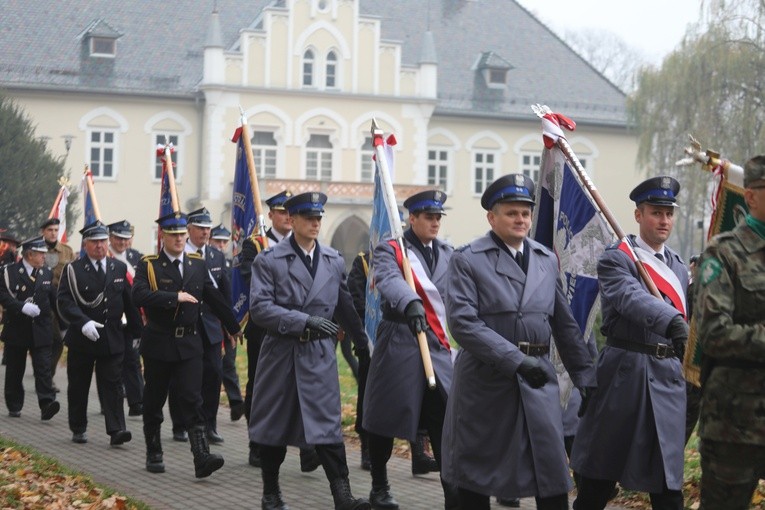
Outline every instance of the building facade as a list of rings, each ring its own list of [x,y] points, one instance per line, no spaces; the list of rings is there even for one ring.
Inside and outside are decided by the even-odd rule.
[[[373,2],[369,0],[273,0],[201,2],[182,0],[165,5],[134,1],[63,0],[55,5],[68,15],[51,17],[45,4],[6,5],[8,29],[0,33],[0,46],[11,49],[0,56],[0,88],[25,108],[54,154],[66,155],[72,181],[77,181],[86,163],[93,173],[99,205],[106,223],[126,218],[136,225],[135,247],[147,253],[154,250],[161,170],[155,151],[157,143],[173,142],[179,198],[184,211],[205,205],[225,224],[229,224],[236,147],[230,140],[243,112],[248,123],[263,199],[286,187],[295,192],[320,189],[330,196],[321,239],[351,257],[366,245],[371,211],[373,170],[370,126],[372,119],[396,137],[394,182],[398,201],[430,186],[446,190],[448,215],[442,226],[443,237],[457,245],[484,234],[488,227],[479,200],[485,186],[504,173],[523,172],[535,178],[543,145],[538,120],[529,109],[532,103],[544,103],[576,120],[579,128],[568,139],[621,223],[631,225],[632,208],[625,198],[641,176],[635,167],[637,139],[626,127],[625,96],[522,7],[510,0],[450,0]]]

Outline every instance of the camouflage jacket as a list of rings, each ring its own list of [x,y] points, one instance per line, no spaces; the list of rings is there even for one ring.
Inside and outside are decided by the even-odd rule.
[[[704,439],[735,443],[765,445],[765,240],[744,223],[732,230],[715,237],[703,254],[698,275],[695,313],[698,320],[699,339],[704,355],[710,358],[712,368],[705,383],[699,425],[700,436]]]

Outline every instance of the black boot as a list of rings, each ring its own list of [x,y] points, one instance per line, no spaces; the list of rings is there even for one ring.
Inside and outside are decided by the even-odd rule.
[[[451,484],[447,482],[441,478],[441,482],[444,494],[445,505],[444,506],[445,510],[461,510],[462,506],[461,507],[460,501],[459,492],[456,486]]]
[[[261,506],[262,510],[289,510],[289,508],[284,502],[280,491],[275,492],[277,493],[271,494],[263,494],[261,501]]]
[[[316,452],[315,448],[311,446],[307,448],[300,448],[300,460],[301,472],[311,472],[316,470],[321,464],[318,454]]]
[[[384,510],[399,510],[399,505],[393,496],[390,490],[390,486],[387,482],[385,485],[377,486],[373,486],[369,497],[369,501],[373,510],[383,509]]]
[[[146,458],[146,470],[153,473],[161,473],[165,472],[165,467],[163,461],[163,454],[160,437],[160,430],[158,429],[148,430],[144,429],[145,440],[147,449]]]
[[[205,425],[197,425],[189,429],[189,439],[194,459],[195,475],[198,478],[203,478],[208,476],[223,466],[224,462],[223,457],[217,454],[210,454],[209,447],[207,440]]]
[[[368,500],[361,498],[354,498],[351,492],[349,479],[346,477],[336,479],[331,482],[330,486],[334,501],[335,506],[335,510],[371,510],[371,506]]]
[[[430,472],[438,472],[439,470],[438,466],[434,458],[425,453],[425,444],[426,434],[422,433],[419,430],[416,438],[416,442],[410,442],[412,466],[412,475],[426,474]]]

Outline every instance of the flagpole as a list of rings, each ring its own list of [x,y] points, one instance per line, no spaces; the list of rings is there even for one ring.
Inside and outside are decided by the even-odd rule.
[[[568,142],[558,126],[559,132],[554,142],[562,152],[567,161],[573,166],[575,172],[586,191],[618,238],[624,240],[631,253],[639,275],[648,288],[649,292],[656,297],[664,300],[656,285],[648,273],[639,255],[634,249],[632,242],[621,227],[612,212],[608,207]],[[550,122],[549,116],[553,112],[545,105],[532,105],[532,109],[537,116]]]
[[[49,214],[48,219],[53,218],[58,208],[63,195],[64,190],[64,186],[62,186],[59,190],[59,191]]]
[[[91,201],[95,217],[99,221],[101,221],[101,216],[100,211],[96,197],[92,175],[88,165],[86,164],[84,170],[87,188]]]
[[[173,212],[180,212],[179,202],[178,201],[176,184],[174,176],[172,157],[172,151],[170,146],[167,142],[164,148],[164,163],[166,172],[168,176],[168,182]]]
[[[725,178],[728,179],[731,174],[735,174],[738,180],[743,181],[743,168],[735,164],[728,160],[721,159],[720,154],[714,150],[708,149],[702,153],[701,144],[690,134],[690,146],[683,150],[688,157],[676,162],[675,166],[683,166],[696,162],[701,163],[705,170],[714,173],[718,167],[722,170]]]
[[[268,248],[268,239],[266,235],[265,219],[263,214],[260,191],[251,143],[249,128],[244,112],[240,105],[241,124],[244,149],[245,149],[248,168],[254,204],[256,212],[258,234],[261,238],[263,248]]]
[[[391,221],[392,235],[398,244],[402,255],[402,268],[405,279],[410,288],[416,292],[412,271],[403,236],[403,231],[396,206],[396,200],[390,173],[385,155],[383,151],[383,131],[378,126],[375,119],[373,119],[371,129],[381,183],[385,194],[385,202],[389,217]],[[435,389],[436,381],[425,331],[421,331],[416,334],[427,382],[430,389]]]

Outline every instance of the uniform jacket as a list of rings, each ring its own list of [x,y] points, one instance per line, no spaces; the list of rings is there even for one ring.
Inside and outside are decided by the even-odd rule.
[[[56,289],[58,287],[63,269],[66,264],[75,260],[75,256],[72,248],[65,244],[57,242],[53,248],[49,248],[45,258],[45,265],[51,268],[53,272],[53,284]]]
[[[356,343],[361,342],[366,346],[368,341],[360,320],[356,313],[347,287],[344,260],[335,249],[320,245],[315,277],[311,275],[290,242],[282,242],[260,253],[253,264],[250,300],[250,318],[267,331],[261,350],[253,390],[254,395],[249,430],[251,441],[268,445],[334,444],[342,442],[340,395],[334,339],[330,338],[301,342],[299,338],[309,316],[334,317]]]
[[[453,386],[447,405],[442,447],[443,455],[442,476],[448,481],[473,491],[505,498],[536,496],[545,497],[567,493],[571,486],[563,440],[562,421],[559,391],[555,370],[547,357],[538,357],[548,375],[548,381],[542,388],[532,389],[516,371],[525,355],[518,349],[518,343],[549,344],[553,335],[562,360],[576,387],[595,386],[595,369],[577,324],[571,313],[559,279],[557,257],[546,248],[532,239],[525,242],[528,261],[527,275],[488,234],[455,251],[449,264],[446,306],[450,330],[461,349],[455,361]]]
[[[231,282],[226,267],[226,260],[224,254],[214,247],[207,245],[204,250],[204,260],[207,268],[218,290],[231,308]],[[210,344],[219,344],[223,341],[224,337],[223,329],[220,321],[215,315],[209,305],[203,303],[201,308],[200,317],[200,324],[204,329],[206,337]],[[194,248],[187,244],[187,250],[194,250]]]
[[[126,257],[127,261],[131,264],[133,268],[136,268],[142,257],[142,255],[139,251],[129,247],[126,251]]]
[[[44,266],[40,269],[36,278],[33,282],[21,261],[7,265],[0,270],[0,305],[4,308],[3,321],[2,339],[6,344],[11,345],[30,347],[38,347],[52,345],[52,319],[55,308],[55,289],[52,284],[53,275],[51,270]],[[34,318],[29,317],[21,312],[23,306],[28,300],[40,307],[40,315]]]
[[[137,306],[142,307],[147,318],[147,323],[142,332],[141,352],[143,356],[166,361],[177,361],[203,355],[203,348],[197,327],[202,302],[204,301],[221,321],[229,333],[234,334],[239,331],[239,325],[229,305],[220,292],[214,287],[203,259],[197,253],[183,255],[183,277],[178,274],[163,249],[159,255],[145,256],[141,261],[136,271],[133,288],[133,298]],[[194,296],[200,303],[178,303],[178,294],[181,290]],[[157,288],[153,288],[149,272],[151,265]],[[185,332],[176,337],[179,327],[185,328]]]
[[[124,352],[124,331],[122,323],[123,312],[127,320],[127,326],[132,338],[137,338],[140,334],[141,321],[139,313],[132,301],[129,283],[127,279],[127,266],[122,262],[113,258],[105,258],[106,271],[105,280],[98,276],[88,257],[82,257],[67,265],[62,272],[58,293],[58,310],[63,319],[70,324],[63,341],[69,348],[96,356],[107,356]],[[81,327],[90,320],[105,325],[98,329],[100,337],[95,343],[82,334]]]
[[[572,451],[571,465],[579,474],[598,479],[617,480],[625,489],[648,492],[661,492],[664,478],[670,490],[681,490],[683,480],[686,393],[681,361],[675,357],[659,359],[658,357],[605,345],[598,357],[598,389],[589,404],[585,415],[581,420]],[[680,313],[670,304],[652,296],[639,278],[635,264],[615,244],[604,252],[597,265],[603,321],[601,330],[606,337],[648,344],[672,344],[665,336],[669,321]],[[665,255],[668,265],[680,280],[684,293],[688,283],[688,270],[676,252],[665,247]]]
[[[714,238],[703,255],[694,285],[698,288],[696,312],[697,328],[704,355],[711,358],[712,369],[704,385],[699,423],[699,434],[703,439],[765,446],[765,342],[765,240],[745,224]]]
[[[376,246],[373,256],[375,286],[379,290],[382,300],[382,307],[390,314],[397,317],[398,321],[382,320],[378,326],[364,398],[363,427],[367,431],[388,437],[397,437],[415,441],[419,422],[423,396],[427,386],[423,365],[416,337],[411,333],[404,314],[406,307],[413,301],[422,299],[407,284],[398,265],[393,247],[385,240]],[[426,336],[437,382],[437,387],[445,401],[451,389],[453,365],[450,351],[443,346],[432,331],[428,329]],[[437,262],[432,274],[423,256],[407,239],[405,243],[409,257],[417,257],[442,298],[446,298],[447,271],[453,248],[437,240],[433,240],[433,249],[438,251]]]

